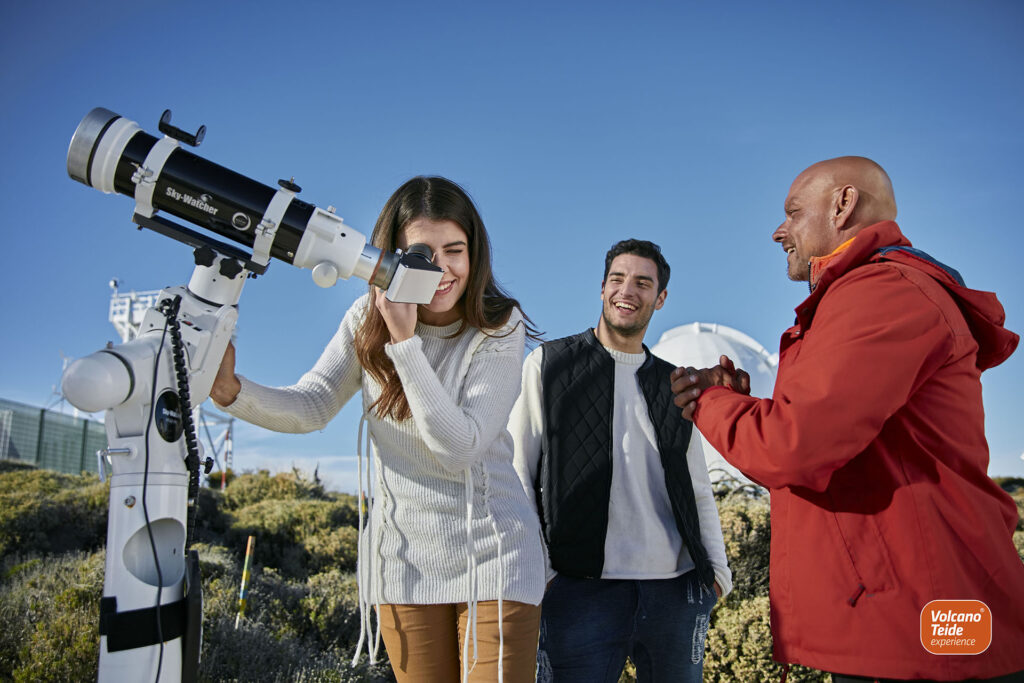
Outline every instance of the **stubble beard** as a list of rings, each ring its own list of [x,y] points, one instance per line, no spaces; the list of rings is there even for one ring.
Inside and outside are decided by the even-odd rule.
[[[624,337],[643,337],[652,315],[648,315],[644,320],[638,320],[633,325],[625,326],[618,325],[613,322],[610,317],[607,310],[603,310],[602,317],[607,328],[615,333]]]

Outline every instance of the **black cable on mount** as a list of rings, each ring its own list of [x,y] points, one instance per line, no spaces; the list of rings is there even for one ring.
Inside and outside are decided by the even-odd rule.
[[[194,531],[198,502],[200,465],[198,446],[193,419],[187,369],[178,316],[182,296],[177,295],[171,299],[164,299],[157,306],[157,310],[166,317],[171,340],[172,354],[175,373],[187,454],[185,460],[185,465],[189,473],[187,525],[185,549],[190,547]]]

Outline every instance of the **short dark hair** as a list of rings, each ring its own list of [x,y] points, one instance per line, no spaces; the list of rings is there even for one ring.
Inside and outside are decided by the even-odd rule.
[[[657,244],[646,240],[626,239],[614,244],[606,254],[603,281],[607,278],[612,263],[615,258],[623,254],[630,254],[649,259],[656,263],[658,278],[658,293],[666,289],[670,276],[670,267]]]

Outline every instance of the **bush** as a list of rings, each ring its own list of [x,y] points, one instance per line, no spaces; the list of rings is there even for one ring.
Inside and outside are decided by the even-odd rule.
[[[335,647],[353,654],[359,637],[360,623],[357,582],[354,574],[340,571],[335,569],[311,577],[307,583],[308,591],[301,604],[320,642],[326,646]]]
[[[256,535],[255,560],[265,566],[277,567],[285,575],[304,580],[312,573],[332,561],[351,564],[347,558],[352,551],[351,532],[341,532],[336,530],[357,523],[357,511],[342,501],[326,500],[268,499],[250,505],[235,512],[226,540],[229,546],[245,547],[248,535]]]
[[[0,475],[0,555],[15,554],[45,554],[81,550],[93,550],[104,545],[106,533],[109,484],[101,483],[95,475],[70,475],[41,470],[19,469]]]
[[[304,585],[286,580],[271,568],[254,572],[250,587],[246,615],[235,630],[238,584],[218,577],[209,582],[204,578],[206,608],[204,614],[204,648],[200,679],[210,681],[394,681],[383,651],[384,661],[370,668],[364,655],[356,668],[350,666],[359,634],[359,621],[357,591],[354,575],[333,571],[314,576]]]
[[[221,487],[221,482],[222,478],[225,479],[225,487],[230,485],[238,476],[233,469],[229,468],[225,471],[213,471],[206,475],[206,483],[208,487],[215,490],[219,490]]]
[[[344,571],[355,571],[357,562],[358,540],[358,530],[350,526],[342,526],[326,532],[320,532],[305,539],[303,545],[309,556],[308,566],[310,573],[332,569]]]
[[[261,501],[272,500],[296,500],[305,499],[322,500],[329,498],[316,472],[311,479],[295,469],[290,473],[279,473],[272,476],[267,470],[261,470],[255,473],[247,472],[230,481],[224,493],[224,505],[227,510],[237,510]]]
[[[768,574],[770,542],[769,502],[762,497],[749,497],[742,494],[724,497],[718,504],[727,557],[733,575],[734,587],[726,601],[733,601],[768,595]]]
[[[737,681],[761,681],[780,680],[782,668],[772,658],[768,597],[756,597],[738,601],[726,601],[715,608],[707,637],[703,680],[728,682]],[[830,677],[825,673],[793,665],[786,680],[796,682],[827,681]]]
[[[1019,532],[1024,530],[1024,487],[1015,490],[1011,495],[1015,502],[1017,507],[1018,519],[1016,530]]]
[[[17,562],[8,557],[0,592],[0,622],[4,625],[0,632],[0,679],[19,681],[63,681],[96,679],[99,650],[98,620],[104,573],[104,551],[92,553],[68,553],[61,556],[35,556]]]

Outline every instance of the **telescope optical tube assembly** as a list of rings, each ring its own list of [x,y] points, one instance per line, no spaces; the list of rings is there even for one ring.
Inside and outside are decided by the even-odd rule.
[[[340,217],[297,198],[298,186],[289,181],[280,181],[281,189],[275,189],[207,160],[181,147],[179,139],[197,145],[205,129],[190,137],[169,125],[170,111],[165,111],[160,128],[169,134],[159,139],[143,131],[138,124],[106,109],[96,107],[80,123],[70,143],[66,165],[71,178],[104,192],[122,194],[136,199],[135,222],[195,245],[196,233],[153,216],[158,209],[252,249],[252,255],[245,268],[261,274],[272,257],[312,271],[315,283],[325,288],[354,275],[388,291],[389,300],[428,304],[441,277],[441,271],[419,255],[384,252],[367,243],[364,235],[344,224]],[[391,288],[396,274],[408,270],[422,271],[414,277],[399,277],[395,288]],[[433,287],[422,285],[431,279],[436,277]]]

